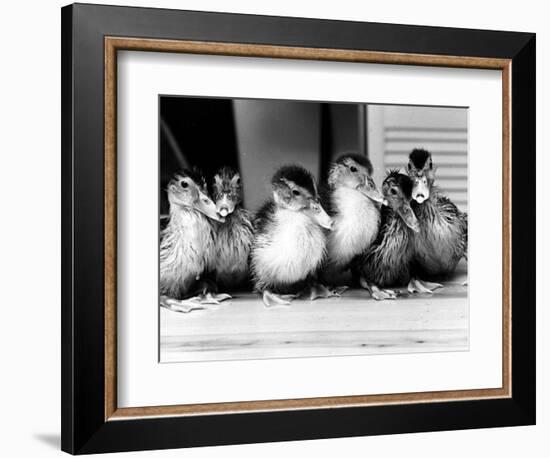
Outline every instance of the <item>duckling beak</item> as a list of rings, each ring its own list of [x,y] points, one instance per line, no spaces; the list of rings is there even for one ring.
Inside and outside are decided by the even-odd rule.
[[[404,205],[397,210],[398,213],[407,226],[415,232],[420,232],[420,227],[419,222],[411,207],[407,204],[408,205]]]
[[[198,202],[196,206],[197,210],[199,211],[209,218],[221,222],[225,222],[225,218],[217,213],[216,206],[213,201],[204,194],[200,193]]]
[[[357,188],[361,193],[370,199],[383,205],[388,205],[388,203],[381,192],[380,192],[375,188],[368,188],[364,186],[361,186]]]
[[[322,227],[329,230],[332,230],[333,221],[323,208],[320,203],[315,202],[311,204],[310,208],[314,218],[317,223]]]
[[[430,192],[430,191],[427,185],[421,182],[419,182],[414,184],[412,192],[412,197],[417,203],[421,204],[429,198]]]
[[[227,196],[228,195],[223,195],[221,198],[216,201],[216,208],[217,212],[221,217],[225,218],[226,216],[234,211],[235,205]]]

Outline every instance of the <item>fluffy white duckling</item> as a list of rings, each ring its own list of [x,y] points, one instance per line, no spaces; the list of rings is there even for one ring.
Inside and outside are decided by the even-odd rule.
[[[324,269],[324,278],[337,278],[338,274],[351,268],[353,280],[356,284],[359,279],[359,269],[357,263],[358,258],[367,251],[378,235],[380,224],[380,209],[384,199],[382,195],[377,189],[372,176],[373,170],[371,162],[367,157],[355,154],[346,154],[337,159],[330,169],[328,179],[327,205],[334,222],[333,229],[328,235],[327,248],[328,252],[327,263]]]
[[[279,169],[272,178],[272,197],[261,209],[255,217],[255,235],[251,253],[251,268],[255,290],[262,293],[265,306],[286,305],[299,294],[308,291],[311,299],[331,296],[332,292],[318,284],[316,279],[326,254],[326,240],[324,229],[331,229],[332,221],[321,205],[316,184],[312,175],[301,166],[284,166]]]

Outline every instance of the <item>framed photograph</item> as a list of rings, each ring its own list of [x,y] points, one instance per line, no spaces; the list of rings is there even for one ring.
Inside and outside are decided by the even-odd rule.
[[[535,34],[463,29],[76,4],[62,8],[62,449],[76,454],[535,424]]]

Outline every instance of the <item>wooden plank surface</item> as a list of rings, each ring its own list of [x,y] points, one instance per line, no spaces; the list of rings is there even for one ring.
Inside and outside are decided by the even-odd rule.
[[[248,292],[235,294],[233,299],[207,309],[184,314],[161,309],[160,322],[161,362],[202,361],[348,355],[445,351],[468,351],[468,306],[465,265],[461,264],[455,276],[433,295],[406,294],[393,301],[374,301],[367,291],[356,289],[348,291],[340,298],[311,301],[295,300],[290,307],[265,308],[258,295]]]

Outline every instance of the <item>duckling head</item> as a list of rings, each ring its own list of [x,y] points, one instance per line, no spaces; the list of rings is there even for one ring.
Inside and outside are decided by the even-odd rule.
[[[210,218],[222,222],[226,221],[217,214],[214,202],[209,198],[206,187],[206,182],[203,175],[197,170],[183,170],[182,172],[175,174],[168,184],[167,190],[168,200],[170,204],[170,213],[181,211],[182,209],[195,210],[205,215]]]
[[[272,188],[274,201],[277,207],[297,212],[302,212],[306,214],[320,226],[327,229],[332,229],[332,220],[321,205],[316,184],[314,179],[310,172],[300,166],[292,166],[281,167],[275,174],[272,179]]]
[[[409,176],[402,174],[397,170],[390,170],[387,175],[382,185],[382,192],[390,208],[399,215],[406,225],[414,231],[419,232],[420,228],[419,223],[410,204],[413,187],[413,183]]]
[[[409,156],[409,161],[407,167],[407,172],[413,183],[412,193],[412,197],[417,203],[421,204],[429,198],[431,189],[435,178],[435,172],[431,155],[427,150],[421,149],[414,149]]]
[[[240,173],[229,167],[222,167],[214,176],[212,187],[212,196],[218,213],[221,217],[225,217],[233,212],[238,205],[242,203],[242,186]]]
[[[329,186],[333,189],[344,187],[352,189],[356,189],[372,200],[381,203],[385,203],[382,195],[378,190],[372,177],[373,169],[371,162],[367,157],[356,154],[346,154],[339,157],[331,167],[329,172],[328,181]]]

